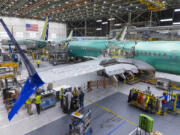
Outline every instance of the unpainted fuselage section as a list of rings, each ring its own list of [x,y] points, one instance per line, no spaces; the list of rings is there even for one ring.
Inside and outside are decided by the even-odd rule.
[[[132,53],[133,50],[133,58],[139,60],[141,60],[153,66],[156,70],[175,74],[180,74],[180,41],[135,41],[137,42],[131,41],[127,41],[107,40],[91,40],[93,41],[88,40],[85,40],[81,41],[73,41],[69,43],[69,54],[72,56],[81,58],[89,56],[93,57],[97,57],[103,54],[105,49],[113,47],[121,49],[123,49],[125,53]]]

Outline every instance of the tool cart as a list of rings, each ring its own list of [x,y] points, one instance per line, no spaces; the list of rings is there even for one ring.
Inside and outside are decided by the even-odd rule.
[[[69,126],[69,135],[92,135],[91,119],[91,112],[90,110],[86,111],[82,111],[82,110],[78,112],[73,112],[71,115],[71,124]]]

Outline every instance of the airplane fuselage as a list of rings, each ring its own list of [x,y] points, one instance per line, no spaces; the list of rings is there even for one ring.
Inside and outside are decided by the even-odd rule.
[[[48,43],[47,41],[41,40],[26,39],[24,40],[17,40],[18,43],[22,48],[27,49],[37,49],[45,47]],[[7,46],[8,49],[9,45],[10,43],[12,46],[12,41],[10,40],[4,40],[3,42],[2,40],[2,44],[5,48]]]
[[[117,47],[121,49],[123,48],[126,53],[131,53],[132,51],[133,46],[134,48],[134,52],[133,58],[139,60],[141,60],[153,66],[156,70],[175,74],[180,74],[180,41],[135,41],[137,42],[131,41],[118,41],[114,40],[110,41],[106,40],[94,40],[90,41],[88,40],[84,40],[82,41],[73,41],[69,43],[69,53],[71,56],[78,57],[82,58],[87,56],[96,57],[102,55],[105,49],[112,46]]]

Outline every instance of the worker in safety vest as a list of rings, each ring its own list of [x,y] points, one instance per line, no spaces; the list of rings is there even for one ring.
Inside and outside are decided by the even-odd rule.
[[[168,101],[168,97],[166,93],[163,93],[163,96],[162,96],[158,98],[162,98],[162,102],[161,100],[162,105],[162,109],[161,114],[164,115],[166,111],[166,107],[168,106],[166,106]]]
[[[62,108],[63,101],[64,89],[65,88],[61,88],[59,96],[61,106]]]
[[[35,60],[35,56],[33,52],[32,55],[32,59]]]
[[[26,99],[27,112],[29,115],[32,115],[31,106],[32,108],[32,97],[30,97],[27,101]]]
[[[37,112],[39,114],[40,114],[40,110],[41,98],[38,94],[37,96],[36,94],[35,101]]]
[[[37,66],[39,69],[40,65],[40,61],[41,60],[37,59]]]
[[[72,92],[73,96],[74,97],[78,97],[79,93],[78,95],[78,90],[75,88],[77,87],[75,87]]]

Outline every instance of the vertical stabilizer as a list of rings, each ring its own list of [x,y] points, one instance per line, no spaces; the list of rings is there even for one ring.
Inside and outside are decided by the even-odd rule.
[[[45,21],[44,28],[43,26],[43,31],[41,37],[41,39],[47,41],[48,40],[48,36],[49,26],[49,16],[48,16]]]
[[[127,30],[127,26],[124,26],[122,30],[116,38],[116,40],[124,41]]]
[[[72,29],[68,37],[67,36],[67,40],[71,40],[73,35],[73,31]]]

